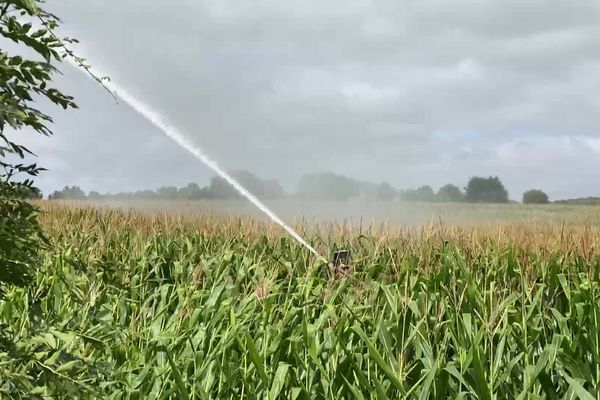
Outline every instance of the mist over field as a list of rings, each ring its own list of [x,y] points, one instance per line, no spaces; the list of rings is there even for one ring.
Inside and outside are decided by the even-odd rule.
[[[357,228],[367,228],[372,225],[385,224],[392,229],[406,227],[435,226],[454,226],[533,225],[538,224],[555,226],[568,225],[600,227],[600,214],[597,206],[558,205],[472,204],[434,204],[396,201],[392,202],[353,200],[344,202],[330,201],[312,201],[293,199],[264,201],[267,206],[285,220],[296,224],[301,223],[310,225],[349,224]],[[269,218],[251,204],[242,199],[223,200],[168,201],[160,200],[125,200],[65,201],[66,204],[103,209],[114,209],[129,212],[140,212],[151,216],[170,215],[192,220],[201,216],[215,216],[227,219],[248,218],[269,222]]]

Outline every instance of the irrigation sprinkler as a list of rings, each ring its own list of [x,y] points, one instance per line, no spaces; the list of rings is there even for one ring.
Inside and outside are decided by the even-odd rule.
[[[332,261],[329,266],[330,268],[331,276],[334,278],[340,278],[345,277],[350,274],[351,269],[350,265],[351,259],[350,250],[339,250],[332,253]]]
[[[346,267],[350,265],[350,251],[348,250],[339,250],[332,253],[332,260],[334,267]]]

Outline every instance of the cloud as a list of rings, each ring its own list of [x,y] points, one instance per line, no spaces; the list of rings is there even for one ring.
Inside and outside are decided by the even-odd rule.
[[[330,2],[263,0],[248,3],[219,0],[180,0],[168,2],[129,0],[110,7],[102,0],[60,0],[48,5],[64,19],[64,31],[81,39],[83,53],[114,80],[167,115],[182,130],[228,168],[247,168],[267,177],[277,177],[290,189],[301,173],[323,170],[352,174],[362,179],[387,180],[399,188],[420,184],[464,183],[471,174],[500,174],[515,194],[532,186],[547,185],[554,195],[600,194],[589,188],[594,179],[586,176],[564,185],[563,173],[546,167],[549,159],[573,177],[583,168],[598,162],[600,87],[600,6],[596,1],[584,0],[575,8],[569,0],[513,2],[497,0],[453,2],[452,6],[432,0],[384,1],[351,0]],[[78,113],[57,119],[57,135],[40,160],[62,159],[41,182],[82,183],[105,190],[147,187],[190,180],[205,181],[211,175],[125,106],[116,107],[107,95],[66,66],[62,82],[84,107]],[[523,148],[533,145],[539,154],[534,157]]]

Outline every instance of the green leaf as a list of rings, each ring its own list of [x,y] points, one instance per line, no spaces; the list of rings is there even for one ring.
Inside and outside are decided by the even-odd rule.
[[[571,377],[565,374],[565,378],[570,385],[570,389],[576,394],[579,399],[584,400],[596,400],[596,398],[589,392],[577,381]]]
[[[33,38],[38,38],[46,34],[47,32],[47,30],[45,29],[40,29],[31,34],[32,39]]]
[[[257,348],[249,333],[246,333],[245,338],[245,347],[248,351],[250,359],[253,364],[258,372],[261,379],[264,385],[268,387],[268,377],[265,368],[264,361]]]
[[[168,362],[171,368],[171,371],[174,377],[177,387],[179,395],[178,398],[181,399],[189,399],[189,394],[180,372],[173,360],[171,353],[165,345],[160,348],[166,353]]]
[[[67,371],[71,369],[80,363],[79,360],[73,360],[61,365],[56,368],[56,371],[60,373]]]
[[[478,343],[474,343],[471,351],[473,358],[473,375],[475,383],[474,388],[476,392],[479,399],[486,400],[491,400],[490,391],[487,382],[485,378],[485,369],[479,355],[480,348]]]
[[[372,379],[374,380],[377,398],[379,400],[379,399],[384,400],[389,399],[384,388],[377,378],[375,377]]]
[[[348,381],[345,376],[341,376],[346,386],[350,391],[353,396],[356,400],[365,400],[364,397],[358,388],[357,388]]]
[[[8,65],[12,66],[16,66],[20,65],[23,61],[22,57],[18,56],[15,56],[11,58]]]
[[[378,351],[367,335],[360,326],[356,325],[352,328],[367,345],[370,357],[373,359],[382,370],[386,376],[395,387],[402,393],[404,393],[404,389],[396,374],[393,370]]]
[[[277,399],[283,387],[284,387],[289,367],[289,364],[285,363],[279,363],[278,367],[274,376],[270,391],[270,399]]]

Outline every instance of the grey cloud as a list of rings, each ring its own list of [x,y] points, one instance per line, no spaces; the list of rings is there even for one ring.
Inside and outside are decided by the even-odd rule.
[[[561,186],[563,172],[540,164],[533,174],[523,174],[518,165],[527,155],[521,151],[509,166],[497,152],[520,138],[535,137],[539,151],[550,151],[544,140],[560,150],[553,137],[598,137],[600,45],[600,3],[584,0],[575,6],[569,1],[460,1],[450,3],[430,0],[297,2],[272,0],[250,2],[180,0],[168,2],[132,0],[119,2],[62,0],[51,3],[53,10],[65,20],[64,30],[82,40],[81,49],[93,64],[110,74],[113,80],[148,101],[228,168],[247,168],[267,177],[280,178],[289,189],[303,172],[322,170],[353,174],[362,179],[387,180],[400,188],[423,183],[463,182],[473,174],[498,174],[512,186],[513,198],[540,179],[558,195],[595,194],[586,183],[594,180],[587,176],[569,181],[580,183]],[[74,116],[58,118],[55,142],[47,155],[79,171],[79,176],[63,166],[47,173],[46,182],[98,184],[103,189],[121,190],[129,186],[147,187],[190,180],[205,181],[211,175],[125,106],[115,107],[109,97],[66,67],[64,83],[85,107]],[[600,156],[582,144],[573,158],[556,163],[573,175],[598,163]],[[463,132],[477,132],[474,138]]]

